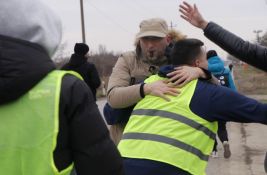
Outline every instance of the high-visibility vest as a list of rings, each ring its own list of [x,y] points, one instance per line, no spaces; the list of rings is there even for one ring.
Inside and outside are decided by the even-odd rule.
[[[122,139],[118,146],[120,152],[123,157],[152,160],[161,162],[172,165],[189,172],[194,175],[204,175],[208,159],[213,147],[217,131],[218,126],[217,122],[210,122],[193,113],[190,109],[190,103],[195,90],[198,79],[189,83],[181,89],[181,93],[178,97],[168,96],[172,100],[168,102],[158,97],[147,95],[136,105],[124,131]],[[162,79],[164,79],[156,75],[149,78],[144,82],[149,83]]]
[[[61,84],[62,79],[65,74],[72,74],[81,77],[77,74],[70,71],[52,71],[28,92],[18,99],[10,103],[6,104],[0,106],[0,174],[7,175],[68,175],[72,169],[73,165],[72,164],[68,167],[60,172],[57,169],[54,162],[53,153],[56,147],[57,141],[57,137],[59,130],[59,104]]]

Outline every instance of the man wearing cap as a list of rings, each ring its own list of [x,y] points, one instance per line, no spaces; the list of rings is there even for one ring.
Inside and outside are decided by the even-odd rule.
[[[148,84],[143,83],[144,79],[158,72],[159,67],[168,63],[167,55],[166,52],[171,41],[171,39],[166,21],[160,18],[150,18],[142,21],[139,26],[140,30],[135,39],[136,50],[124,53],[119,57],[117,62],[109,79],[108,88],[108,96],[107,100],[109,105],[113,108],[118,109],[129,107],[130,109],[147,94],[158,96],[168,101],[170,99],[165,95],[168,94],[176,96],[179,93],[176,89],[162,81],[158,81]],[[120,118],[118,123],[113,123],[110,128],[111,136],[116,145],[120,141],[123,130],[128,120],[128,115],[124,116],[115,116]],[[186,75],[180,72],[176,72],[181,75],[174,79],[178,81],[186,77],[188,81],[200,77],[210,78],[201,69],[197,68],[193,68],[189,70],[185,70]],[[184,35],[177,33],[176,40],[184,39]],[[177,75],[174,72],[173,76]],[[128,109],[126,113],[129,113]]]
[[[142,84],[145,78],[157,72],[159,66],[163,65],[167,63],[167,58],[164,54],[166,48],[171,40],[168,37],[168,29],[166,21],[162,19],[158,18],[153,18],[151,19],[143,20],[140,24],[140,30],[136,37],[136,50],[123,53],[119,58],[113,69],[113,71],[109,79],[108,88],[107,100],[110,106],[114,108],[125,108],[131,106],[135,104],[140,100],[147,94],[152,94],[160,96],[164,98],[166,93],[172,94],[176,95],[177,91],[169,87],[161,81],[149,85],[145,84]],[[120,140],[121,135],[128,119],[128,118],[121,122],[111,125],[110,130],[111,136],[113,140],[117,145]]]
[[[90,88],[93,94],[95,100],[96,102],[96,92],[97,88],[101,85],[101,81],[98,73],[96,68],[94,64],[87,61],[87,54],[89,50],[89,46],[87,44],[83,43],[76,43],[74,49],[74,54],[72,54],[69,62],[65,64],[62,68],[64,70],[72,70],[79,73],[83,78],[86,83]]]
[[[53,62],[50,57],[53,55],[61,40],[61,22],[57,15],[38,0],[9,0],[0,2],[0,93],[0,175],[68,175],[74,166],[78,175],[87,175],[91,174],[108,175],[123,175],[122,161],[118,151],[109,136],[108,130],[99,112],[91,92],[86,84],[80,80],[80,76],[76,73],[69,71],[57,71]]]

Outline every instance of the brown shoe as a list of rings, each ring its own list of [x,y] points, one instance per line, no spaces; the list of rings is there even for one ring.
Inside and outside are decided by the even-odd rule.
[[[231,153],[230,148],[228,141],[224,141],[223,143],[224,151],[224,158],[230,158],[231,157]]]

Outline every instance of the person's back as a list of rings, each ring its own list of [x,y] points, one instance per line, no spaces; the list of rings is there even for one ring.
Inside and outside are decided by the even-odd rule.
[[[86,83],[90,88],[94,96],[94,97],[96,101],[96,94],[97,88],[101,85],[101,81],[97,70],[94,64],[87,61],[87,57],[86,54],[88,53],[89,49],[88,45],[83,43],[76,43],[74,49],[74,54],[72,54],[69,62],[64,65],[61,69],[64,70],[72,70],[79,73],[83,78]]]
[[[205,174],[205,170],[208,158],[212,150],[217,130],[217,121],[257,122],[267,124],[267,119],[263,111],[267,112],[267,105],[262,105],[235,92],[229,89],[200,80],[194,80],[181,89],[181,94],[177,97],[170,96],[171,100],[167,102],[159,98],[148,95],[136,105],[124,131],[122,139],[118,147],[124,159],[125,170],[127,175],[137,174],[142,175],[144,174],[149,175],[157,172],[161,172],[162,167],[164,167],[166,175],[179,174],[187,175],[192,174],[198,175]],[[200,50],[201,42],[191,39],[175,43],[172,58],[176,61],[175,65],[187,64],[204,68],[207,66],[206,53]],[[157,80],[167,78],[168,73],[176,69],[172,66],[162,67],[162,70],[159,74],[148,78],[145,82],[150,83]],[[250,110],[254,106],[258,106],[258,110]],[[230,105],[219,106],[226,103]]]
[[[205,165],[212,150],[217,129],[217,122],[209,122],[191,112],[189,107],[190,101],[194,93],[194,89],[198,81],[196,80],[189,83],[181,89],[181,93],[178,98],[172,97],[170,103],[156,97],[150,96],[146,96],[145,99],[138,103],[133,111],[133,112],[123,134],[122,141],[120,142],[118,147],[123,157],[139,159],[146,159],[165,163],[177,167],[176,172],[183,172],[183,170],[194,174],[202,174],[205,170]],[[147,83],[162,79],[158,76],[153,76],[145,81]],[[126,173],[128,172],[126,164]],[[195,138],[203,138],[202,140]],[[190,163],[186,161],[190,159]],[[166,171],[166,175],[170,174]]]
[[[133,174],[138,172],[138,174],[151,174],[157,170],[163,165],[167,165],[165,174],[179,173],[186,174],[203,174],[208,158],[213,146],[215,137],[217,130],[217,123],[207,121],[196,115],[191,111],[189,105],[195,90],[197,83],[197,79],[189,83],[180,89],[181,93],[178,97],[171,97],[169,102],[154,96],[148,95],[136,105],[125,129],[122,139],[118,147],[123,157],[126,158],[125,164],[126,174]],[[152,168],[145,167],[143,171],[138,169],[136,172],[130,172],[132,164],[127,164],[127,159],[134,159],[133,162],[137,159],[147,159],[151,163],[156,161],[159,166]],[[166,74],[174,70],[174,67],[167,67],[167,71],[163,72],[162,70],[160,73],[161,77],[157,75],[152,76],[145,80],[145,83],[152,83],[159,80],[165,79],[167,76]],[[194,40],[189,44],[192,48],[192,55],[202,53],[200,48],[203,43]],[[202,54],[205,60],[207,58]],[[184,57],[188,57],[187,53]],[[180,157],[186,157],[183,159]],[[144,163],[148,165],[149,163]]]
[[[122,164],[120,156],[115,146],[109,137],[109,133],[95,103],[91,92],[85,83],[80,80],[80,76],[76,73],[69,71],[56,71],[51,57],[60,43],[61,37],[61,24],[59,18],[49,9],[38,0],[11,0],[9,1],[1,1],[0,9],[0,13],[3,18],[0,22],[0,41],[1,45],[0,50],[1,54],[0,75],[0,133],[1,137],[0,144],[0,174],[18,175],[23,174],[49,175],[60,174],[69,174],[74,164],[78,174],[123,174]],[[26,10],[33,7],[34,11]]]

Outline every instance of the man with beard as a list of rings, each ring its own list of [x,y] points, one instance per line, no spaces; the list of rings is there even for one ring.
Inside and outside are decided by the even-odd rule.
[[[168,101],[170,99],[165,95],[171,95],[175,96],[179,93],[176,88],[175,88],[161,80],[148,84],[143,83],[144,79],[158,72],[159,67],[168,63],[165,53],[172,39],[168,33],[169,32],[167,24],[165,20],[157,18],[143,20],[140,24],[140,30],[136,37],[136,50],[134,51],[124,53],[119,57],[117,62],[109,79],[108,88],[108,104],[114,109],[126,108],[125,113],[119,121],[111,125],[110,130],[111,136],[116,145],[117,145],[121,138],[123,130],[128,120],[128,115],[135,104],[147,95],[151,95],[160,97]],[[208,77],[200,68],[193,68],[186,72],[188,73],[175,76],[180,73],[173,74],[175,80],[181,81],[181,77],[187,77],[186,81],[201,77]],[[178,33],[179,37],[175,40],[183,39],[185,37]],[[128,111],[126,107],[127,107],[132,108]],[[110,123],[107,119],[106,115],[105,115],[107,122]],[[105,108],[104,113],[106,113]]]
[[[168,31],[168,27],[166,21],[162,19],[158,18],[153,18],[151,19],[143,20],[140,24],[140,30],[136,37],[136,50],[124,53],[119,57],[117,62],[110,77],[108,85],[108,101],[109,105],[113,108],[123,108],[135,105],[139,101],[147,94],[151,94],[159,96],[166,99],[165,94],[169,94],[176,95],[177,91],[163,82],[164,81],[159,81],[153,84],[148,85],[142,83],[149,75],[155,74],[160,66],[168,63],[167,57],[164,54],[166,48],[170,42],[170,40],[167,35]],[[110,130],[111,136],[113,140],[116,144],[120,141],[122,133],[127,121],[127,118],[126,121],[122,121],[116,124],[110,126]]]

